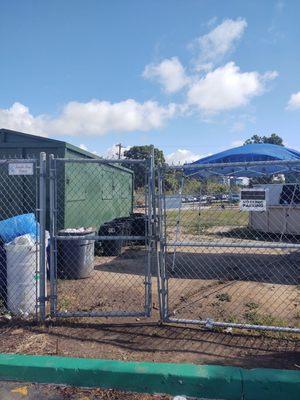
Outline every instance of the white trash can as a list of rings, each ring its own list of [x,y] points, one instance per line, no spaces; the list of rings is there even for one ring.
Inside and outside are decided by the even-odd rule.
[[[34,239],[31,235],[28,234],[15,238],[12,242],[5,244],[7,267],[7,307],[10,312],[16,315],[25,315],[34,314],[36,311],[36,299],[38,295],[38,282],[37,271],[39,271],[39,251]]]

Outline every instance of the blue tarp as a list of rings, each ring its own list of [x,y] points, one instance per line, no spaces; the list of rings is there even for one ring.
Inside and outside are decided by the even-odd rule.
[[[299,160],[299,165],[292,167],[294,171],[300,172],[300,152],[281,146],[270,144],[250,144],[230,149],[207,157],[206,157],[187,165],[187,174],[195,174],[197,170],[196,166],[205,164],[257,162],[278,161],[276,160],[284,161]],[[198,170],[200,176],[206,176],[214,174],[218,175],[218,174],[243,177],[261,176],[265,174],[272,174],[289,172],[289,169],[285,166],[279,165],[265,166],[256,166],[246,169],[244,168],[246,167],[230,165],[232,166],[203,170]],[[195,168],[189,168],[195,165]]]
[[[37,237],[38,228],[38,224],[33,213],[25,214],[15,216],[5,220],[0,221],[0,240],[5,243],[7,243],[13,240],[17,237],[27,234],[34,236],[32,237]]]

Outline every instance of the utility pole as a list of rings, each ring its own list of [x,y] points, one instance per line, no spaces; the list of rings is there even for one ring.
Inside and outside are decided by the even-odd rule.
[[[118,156],[118,159],[121,159],[121,152],[122,148],[125,148],[125,146],[124,146],[120,143],[115,145],[117,146],[115,147],[118,147],[118,153],[115,154]]]

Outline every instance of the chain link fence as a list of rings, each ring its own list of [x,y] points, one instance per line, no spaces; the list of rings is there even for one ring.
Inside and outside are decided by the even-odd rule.
[[[47,172],[45,154],[41,154],[40,160],[32,159],[0,160],[0,301],[1,313],[25,317],[38,315],[43,321],[48,313],[53,317],[150,316],[157,295],[161,319],[165,321],[192,323],[214,327],[232,327],[282,331],[300,332],[300,162],[262,162],[154,168],[154,157],[144,160],[63,159],[50,156]]]
[[[45,245],[41,245],[42,240],[45,244],[44,211],[42,198],[45,187],[45,155],[43,154],[40,160],[32,159],[0,159],[0,166],[0,286],[0,313],[8,316],[27,317],[36,317],[39,310],[41,297],[45,297],[44,273],[45,269]]]
[[[51,239],[50,259],[51,315],[56,316],[150,316],[151,304],[151,271],[153,246],[151,242],[151,229],[152,201],[151,186],[153,170],[151,160],[111,160],[89,159],[50,159],[50,225]]]
[[[300,332],[300,163],[286,162],[270,163],[259,163],[212,165],[193,165],[176,168],[169,167],[161,171],[159,190],[159,207],[162,211],[160,239],[160,249],[161,299],[164,320],[202,324],[209,326],[228,326],[244,328],[269,329]]]

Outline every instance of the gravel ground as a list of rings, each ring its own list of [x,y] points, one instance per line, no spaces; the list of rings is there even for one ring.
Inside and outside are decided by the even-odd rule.
[[[18,382],[8,382],[0,381],[0,400],[18,400],[22,399],[31,400],[97,400],[160,400],[170,400],[174,397],[163,395],[153,395],[125,392],[113,390],[93,389],[82,389],[70,387],[50,385],[33,384],[29,384]]]

